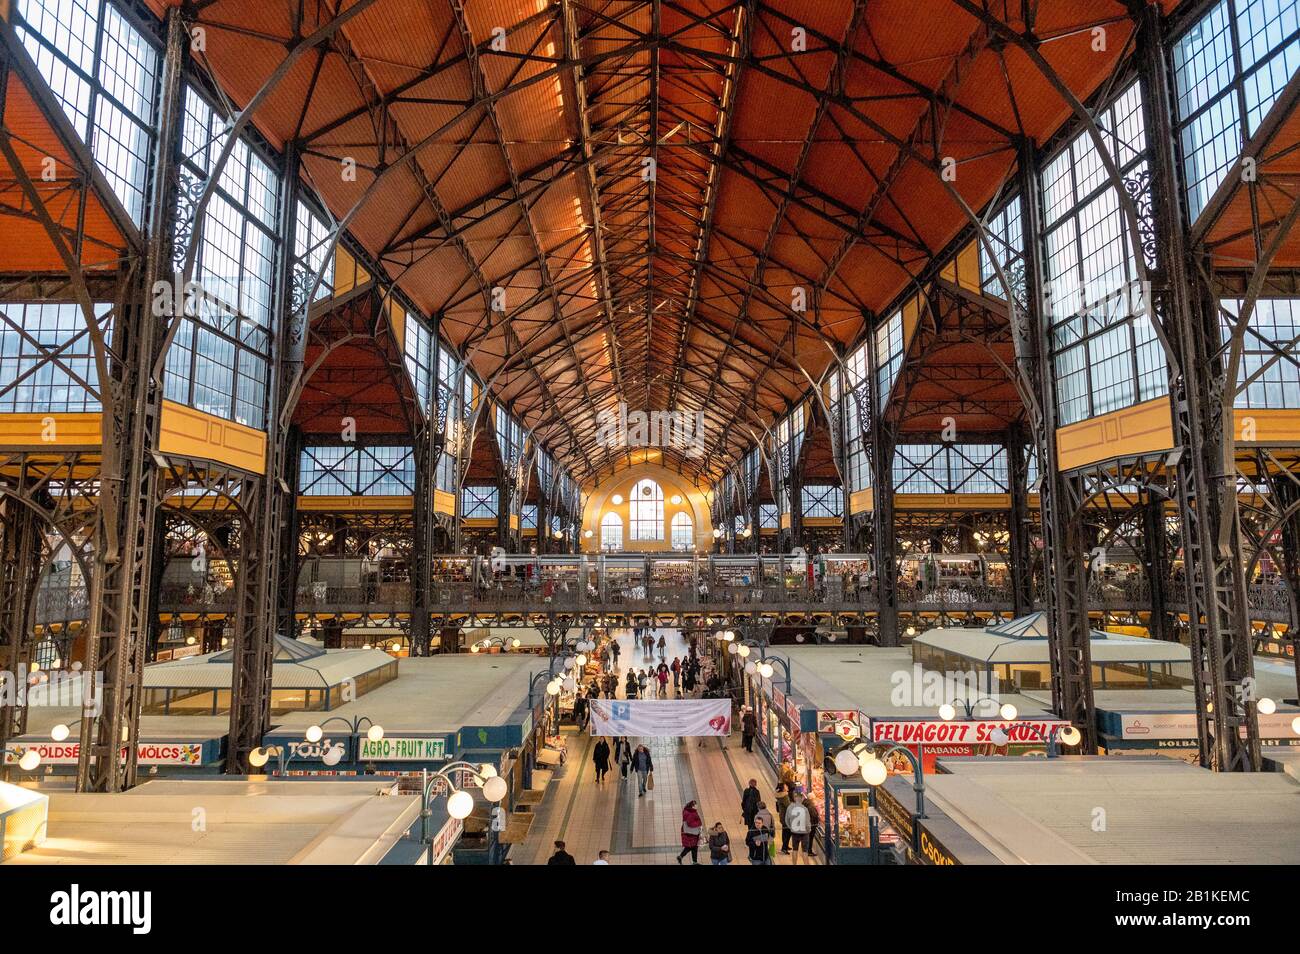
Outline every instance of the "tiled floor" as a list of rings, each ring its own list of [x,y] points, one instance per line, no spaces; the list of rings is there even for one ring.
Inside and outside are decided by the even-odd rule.
[[[614,770],[601,786],[596,785],[591,755],[596,739],[568,728],[568,758],[553,781],[527,841],[511,851],[513,864],[543,864],[554,850],[553,841],[562,839],[579,864],[592,864],[601,848],[610,850],[610,864],[675,864],[680,845],[681,810],[687,801],[697,800],[707,830],[721,820],[730,836],[735,863],[747,864],[740,807],[741,792],[750,778],[756,779],[770,809],[774,804],[772,768],[758,751],[745,753],[738,734],[726,739],[636,739],[650,748],[654,762],[655,789],[638,798],[635,775],[623,782]],[[633,648],[631,632],[620,637],[622,674],[630,664],[639,668],[650,663],[641,650]],[[685,641],[673,630],[663,630],[667,638],[666,659],[686,655]],[[707,842],[701,839],[700,864],[708,864]],[[790,864],[790,857],[778,854],[777,864]]]

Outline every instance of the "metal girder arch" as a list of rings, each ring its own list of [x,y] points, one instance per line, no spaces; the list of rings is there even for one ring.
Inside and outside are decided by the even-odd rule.
[[[721,177],[719,167],[730,143],[734,116],[736,95],[743,69],[741,63],[748,58],[755,18],[753,12],[755,0],[751,0],[736,7],[736,20],[730,42],[737,55],[737,62],[729,67],[730,73],[724,73],[724,90],[719,103],[718,130],[714,137],[717,143],[715,161],[710,164],[706,189],[707,197],[703,205],[700,230],[696,238],[694,258],[698,261],[708,261],[713,234],[712,230]],[[673,381],[669,388],[667,404],[670,409],[674,407],[678,389],[681,384],[681,372],[689,330],[697,310],[702,269],[693,272],[682,322],[682,330],[671,367],[675,368]]]

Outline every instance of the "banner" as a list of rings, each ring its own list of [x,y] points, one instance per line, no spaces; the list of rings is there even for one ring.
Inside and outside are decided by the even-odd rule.
[[[590,703],[590,733],[595,736],[670,737],[727,736],[731,730],[731,703],[730,699],[620,700],[592,699]]]

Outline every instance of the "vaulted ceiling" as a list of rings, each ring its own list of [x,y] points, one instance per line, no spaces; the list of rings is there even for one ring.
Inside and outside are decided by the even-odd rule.
[[[1133,28],[1125,4],[1111,0],[535,0],[210,0],[194,4],[207,46],[199,57],[237,106],[256,101],[255,124],[275,146],[297,145],[306,182],[358,241],[564,464],[589,483],[631,461],[628,452],[597,444],[597,414],[625,402],[630,409],[703,411],[706,420],[705,455],[664,450],[664,463],[706,481],[732,463],[930,263],[980,208],[1005,187],[1022,140],[1044,143],[1070,116],[1062,88],[1084,100],[1106,81],[1129,51]],[[1011,39],[1030,37],[1034,57]]]

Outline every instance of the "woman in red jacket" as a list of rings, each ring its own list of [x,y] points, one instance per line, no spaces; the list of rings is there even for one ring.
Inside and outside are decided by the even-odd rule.
[[[690,801],[684,807],[682,813],[681,838],[683,849],[676,859],[679,865],[687,854],[691,855],[693,864],[698,864],[698,847],[702,830],[702,819],[697,809],[695,801]]]

